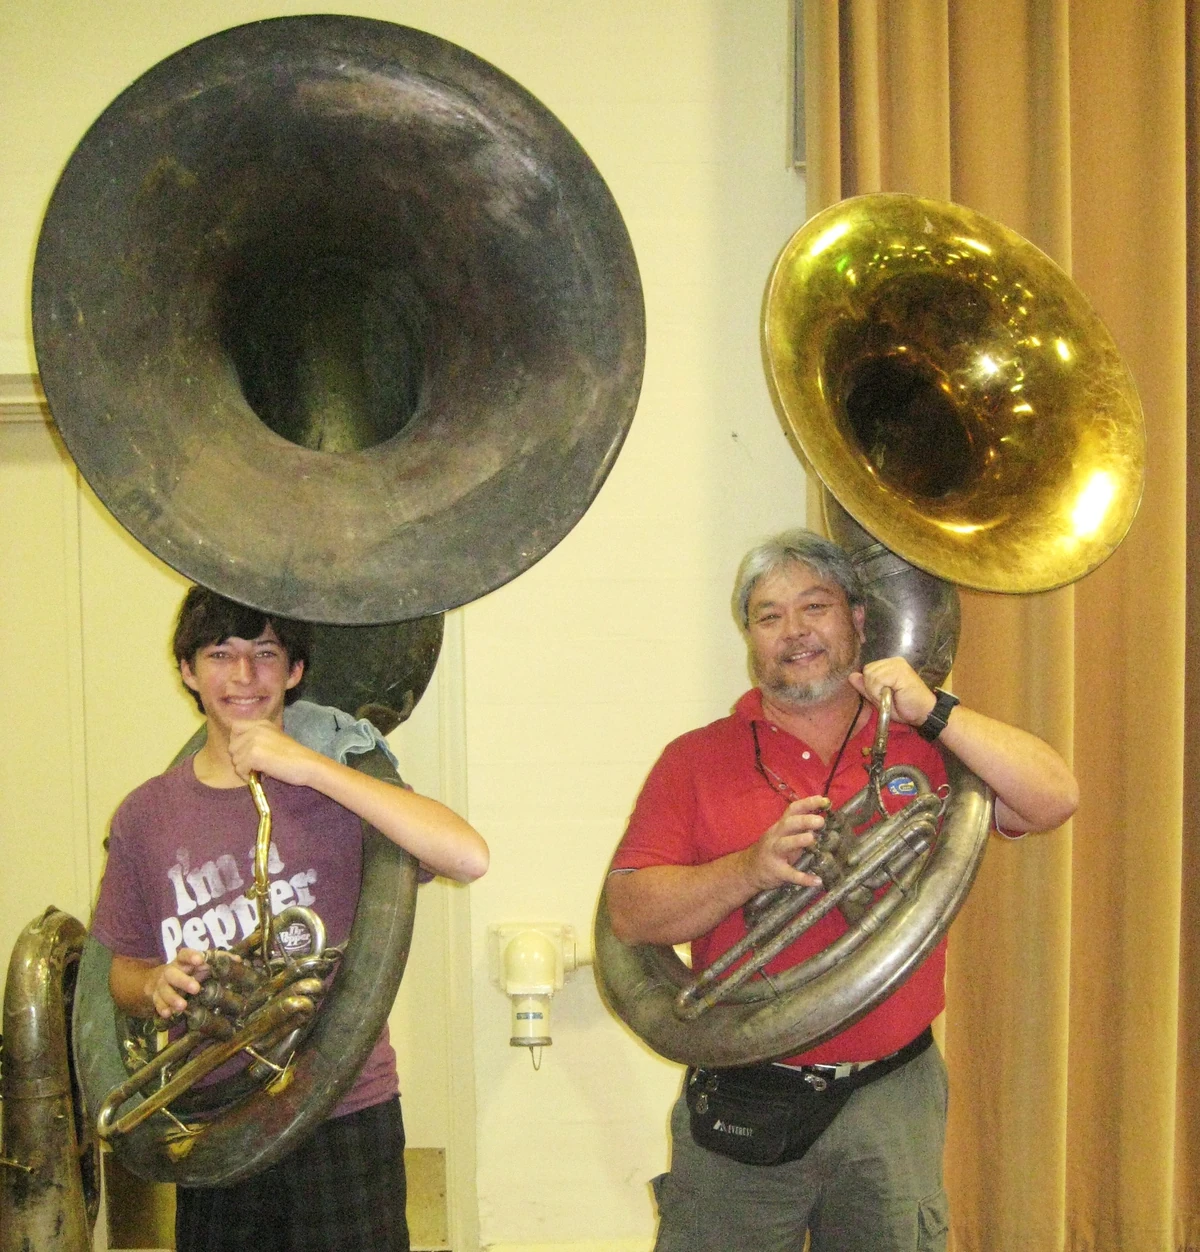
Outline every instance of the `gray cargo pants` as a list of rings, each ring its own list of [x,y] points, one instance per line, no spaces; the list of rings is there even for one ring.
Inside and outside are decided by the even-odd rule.
[[[947,1093],[946,1069],[936,1044],[905,1065],[854,1092],[844,1108],[802,1159],[775,1166],[746,1165],[696,1146],[690,1137],[688,1109],[681,1095],[672,1112],[673,1157],[671,1171],[653,1181],[661,1219],[655,1252],[803,1252],[806,1231],[811,1232],[811,1252],[945,1252],[948,1216],[942,1169]]]

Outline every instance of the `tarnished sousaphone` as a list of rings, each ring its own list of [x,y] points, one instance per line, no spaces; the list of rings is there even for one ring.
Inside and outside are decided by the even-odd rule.
[[[902,654],[933,684],[949,671],[958,629],[957,591],[940,579],[988,591],[1032,592],[1071,583],[1099,565],[1123,539],[1140,501],[1144,459],[1144,422],[1133,382],[1103,324],[1071,280],[1032,244],[999,224],[960,206],[891,193],[849,199],[813,217],[785,246],[767,286],[762,333],[768,380],[789,439],[825,485],[828,528],[858,564],[868,593],[866,660]],[[602,991],[615,1012],[662,1056],[696,1065],[738,1065],[798,1054],[840,1033],[889,996],[936,946],[965,899],[982,858],[991,822],[991,796],[981,781],[945,752],[952,793],[935,835],[927,818],[887,836],[894,858],[869,870],[843,860],[837,890],[859,891],[894,884],[863,916],[842,904],[847,930],[827,951],[768,980],[745,975],[766,963],[763,953],[822,903],[816,890],[781,889],[757,908],[749,961],[716,983],[694,975],[669,948],[625,945],[614,937],[603,900],[596,923],[596,970]],[[887,824],[880,821],[852,843],[851,858]],[[853,827],[868,815],[855,809]]]
[[[80,143],[54,191],[36,252],[33,319],[38,362],[50,410],[79,469],[109,510],[150,551],[195,581],[267,612],[321,624],[313,676],[339,671],[317,696],[348,707],[384,705],[384,730],[410,711],[436,661],[441,612],[479,597],[521,573],[559,542],[589,506],[617,455],[635,410],[644,356],[644,316],[637,267],[621,216],[598,171],[562,124],[517,83],[460,47],[422,32],[384,22],[331,15],[273,19],[228,30],[185,48],[149,70],[107,108]],[[349,949],[286,1093],[237,1108],[185,1143],[170,1142],[170,1122],[158,1116],[117,1143],[127,1165],[144,1176],[197,1185],[227,1185],[277,1159],[332,1108],[370,1049],[396,993],[407,953],[416,873],[412,858],[378,835],[365,847],[363,892]],[[122,1071],[104,952],[91,943],[83,959],[74,1039],[92,1115]],[[381,691],[376,678],[396,671],[390,623],[412,623],[410,655]],[[340,661],[346,640],[371,652],[367,667]]]
[[[0,1134],[0,1252],[29,1252],[33,1249],[59,1249],[70,1252],[88,1249],[101,1198],[99,1142],[84,1110],[72,1066],[70,1022],[85,931],[79,920],[50,907],[23,929],[11,953],[4,995],[3,1058],[0,1091],[3,1101],[3,1122]]]

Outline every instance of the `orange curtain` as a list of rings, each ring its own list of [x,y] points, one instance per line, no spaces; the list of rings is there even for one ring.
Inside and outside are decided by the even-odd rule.
[[[1074,762],[1084,799],[1069,829],[1009,844],[994,840],[967,905],[952,929],[945,1037],[952,1087],[946,1170],[952,1205],[952,1245],[960,1251],[1153,1252],[1200,1248],[1200,790],[1200,653],[1184,641],[1200,642],[1200,555],[1188,549],[1189,515],[1200,525],[1200,488],[1188,470],[1189,395],[1200,395],[1200,293],[1197,281],[1196,59],[1200,52],[1200,18],[1185,0],[807,0],[805,8],[809,209],[815,211],[847,195],[890,189],[961,202],[1018,230],[1067,268],[1108,324],[1138,383],[1147,422],[1148,462],[1143,506],[1126,542],[1102,568],[1072,588],[1035,597],[964,596],[964,639],[954,674],[955,690],[971,705],[1040,733]]]

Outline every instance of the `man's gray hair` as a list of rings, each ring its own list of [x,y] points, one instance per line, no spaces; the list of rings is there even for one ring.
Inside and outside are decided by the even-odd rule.
[[[845,593],[851,608],[865,603],[864,591],[857,572],[844,550],[832,542],[806,529],[795,529],[780,533],[751,549],[740,563],[735,582],[732,608],[742,630],[748,629],[748,606],[753,589],[760,579],[789,564],[802,564],[812,569],[820,579],[835,582]]]

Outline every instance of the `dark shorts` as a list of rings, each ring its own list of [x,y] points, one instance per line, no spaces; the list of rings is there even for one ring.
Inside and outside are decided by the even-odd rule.
[[[409,1237],[406,1219],[405,1138],[399,1101],[396,1097],[358,1112],[325,1121],[311,1138],[282,1162],[229,1188],[176,1188],[176,1248],[181,1252],[409,1252]]]

